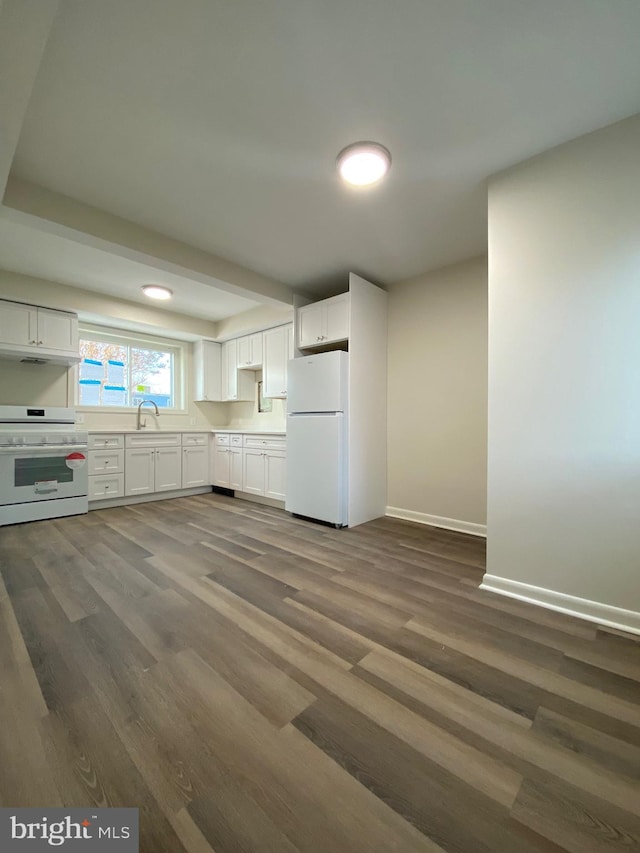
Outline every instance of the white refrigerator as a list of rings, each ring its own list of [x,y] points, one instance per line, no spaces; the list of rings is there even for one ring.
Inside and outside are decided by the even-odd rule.
[[[287,471],[286,509],[291,513],[341,527],[347,525],[347,452],[348,353],[341,350],[293,358],[288,364]]]

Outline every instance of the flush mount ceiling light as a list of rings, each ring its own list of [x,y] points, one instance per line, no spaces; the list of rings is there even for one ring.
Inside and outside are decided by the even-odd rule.
[[[155,285],[146,285],[141,288],[144,294],[151,299],[162,300],[172,299],[173,293],[170,289],[163,286]]]
[[[345,182],[358,187],[368,186],[378,182],[387,174],[391,164],[391,154],[382,144],[364,141],[351,144],[343,149],[338,155],[336,163],[339,173]]]

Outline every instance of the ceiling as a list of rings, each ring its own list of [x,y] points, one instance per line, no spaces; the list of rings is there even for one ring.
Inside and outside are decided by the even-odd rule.
[[[297,289],[329,293],[352,270],[382,285],[486,252],[486,178],[493,173],[562,142],[637,112],[640,88],[640,3],[630,0],[358,0],[61,0],[32,90],[12,166],[12,174],[228,260]],[[375,139],[390,148],[394,160],[388,179],[375,189],[349,191],[337,179],[334,157],[346,144],[359,139]],[[82,280],[86,286],[138,287],[138,271],[111,266],[88,270],[89,257],[46,255],[43,250],[30,264],[72,283]],[[11,253],[6,239],[0,242],[0,267]]]

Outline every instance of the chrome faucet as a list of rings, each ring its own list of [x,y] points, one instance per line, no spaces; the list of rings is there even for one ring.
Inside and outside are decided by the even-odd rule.
[[[144,399],[138,404],[137,411],[137,417],[136,430],[140,430],[146,426],[146,419],[144,423],[141,423],[141,407],[145,404],[150,404],[154,407],[156,416],[159,416],[159,412],[157,404],[153,401]]]

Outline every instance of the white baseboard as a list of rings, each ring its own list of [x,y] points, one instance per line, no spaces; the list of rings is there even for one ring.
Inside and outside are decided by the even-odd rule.
[[[243,500],[270,507],[284,509],[285,507],[285,502],[279,500],[251,494],[236,490],[233,496],[237,499]]]
[[[385,512],[386,516],[416,522],[422,524],[446,529],[469,534],[486,538],[487,534],[486,525],[455,519],[447,518],[395,507],[387,506]]]
[[[552,590],[487,574],[485,574],[480,588],[496,593],[600,624],[635,634],[640,634],[640,612],[628,610],[610,605],[577,597]]]

